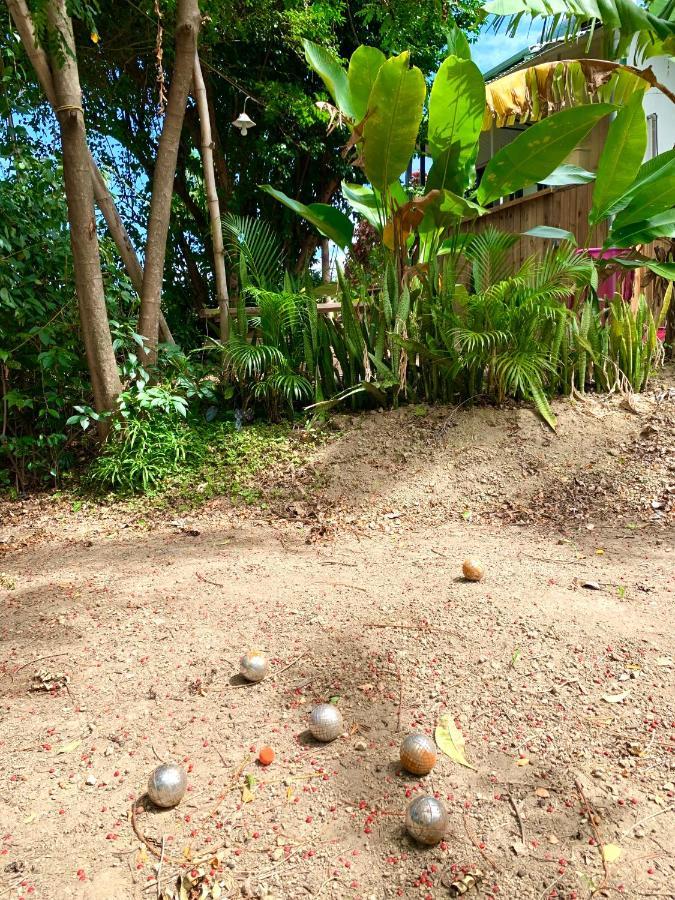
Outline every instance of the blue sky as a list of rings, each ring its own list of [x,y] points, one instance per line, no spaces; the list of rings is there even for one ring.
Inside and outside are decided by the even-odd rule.
[[[520,50],[538,41],[540,28],[528,21],[521,23],[516,34],[513,38],[507,37],[502,27],[499,33],[495,34],[491,28],[484,26],[477,42],[471,45],[472,57],[482,72],[486,72],[501,62],[509,58]]]

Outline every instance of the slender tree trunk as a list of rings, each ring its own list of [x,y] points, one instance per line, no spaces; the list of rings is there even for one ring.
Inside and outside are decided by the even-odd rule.
[[[197,50],[195,50],[194,63],[194,94],[198,108],[201,132],[201,151],[205,185],[211,228],[217,301],[219,309],[219,332],[221,341],[226,342],[229,336],[229,299],[224,258],[225,260],[219,201],[216,186],[213,152],[213,145],[209,109],[205,86]]]
[[[324,283],[330,283],[330,255],[329,240],[326,238],[322,238],[321,243],[321,259],[322,281]]]
[[[178,0],[177,7],[175,63],[169,92],[165,118],[159,142],[152,188],[152,194],[145,257],[145,265],[138,330],[147,340],[148,348],[146,362],[152,363],[156,358],[160,304],[174,181],[178,151],[185,110],[192,80],[197,40],[201,19],[197,0]]]
[[[93,192],[78,70],[75,55],[75,45],[71,20],[67,14],[65,0],[50,0],[47,10],[49,24],[55,35],[53,40],[63,42],[63,60],[54,60],[52,64],[52,78],[61,136],[65,190],[67,201],[76,288],[83,336],[97,411],[113,410],[121,387],[108,322],[96,229]]]
[[[143,272],[140,263],[116,208],[114,201],[89,150],[88,152],[95,200],[105,219],[111,235],[117,246],[123,263],[133,285],[139,296],[142,290]],[[47,57],[43,49],[38,45],[31,16],[24,0],[5,0],[22,42],[23,47],[33,66],[43,91],[50,105],[55,109],[57,104],[52,75]],[[165,342],[175,343],[163,314],[160,313],[160,334]]]

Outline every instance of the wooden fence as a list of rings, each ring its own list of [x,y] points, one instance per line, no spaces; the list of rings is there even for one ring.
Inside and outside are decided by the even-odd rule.
[[[515,234],[521,234],[537,226],[552,226],[572,232],[575,236],[579,247],[589,247],[588,213],[591,207],[593,183],[565,187],[549,188],[527,196],[509,201],[495,207],[482,217],[466,225],[467,229],[479,233],[489,227]],[[524,237],[511,249],[511,259],[516,266],[520,266],[527,257],[542,251],[550,242],[536,238]],[[601,246],[607,235],[606,223],[600,223],[591,236],[594,246]]]

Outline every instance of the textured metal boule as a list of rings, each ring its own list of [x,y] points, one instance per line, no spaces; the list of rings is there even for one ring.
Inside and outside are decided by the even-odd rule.
[[[408,806],[406,812],[406,828],[409,834],[417,841],[428,845],[438,844],[443,838],[446,832],[448,824],[448,817],[445,808],[441,802],[430,796],[422,796],[414,799]]]
[[[335,705],[328,703],[323,703],[314,707],[310,716],[310,730],[313,736],[318,740],[322,742],[329,742],[335,739],[344,731],[343,717],[340,711]]]
[[[159,807],[168,808],[175,806],[180,802],[184,795],[187,787],[187,776],[185,770],[179,765],[172,763],[159,765],[152,773],[148,782],[147,793],[152,802]]]
[[[403,740],[400,747],[400,761],[406,770],[417,775],[426,775],[432,770],[437,760],[436,746],[433,740],[425,734],[417,733],[412,733]]]
[[[261,651],[257,650],[250,650],[240,658],[240,674],[247,680],[253,682],[259,682],[263,680],[268,672],[269,666],[267,659]]]

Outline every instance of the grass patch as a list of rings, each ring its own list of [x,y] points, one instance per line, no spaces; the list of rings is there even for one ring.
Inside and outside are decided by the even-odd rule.
[[[270,471],[280,467],[299,466],[306,462],[313,448],[326,438],[323,431],[294,428],[291,424],[251,424],[238,431],[233,422],[161,421],[153,417],[143,428],[112,437],[92,463],[80,487],[87,492],[112,494],[120,499],[142,496],[163,505],[181,504],[184,508],[191,508],[213,497],[226,496],[236,502],[260,503]]]

